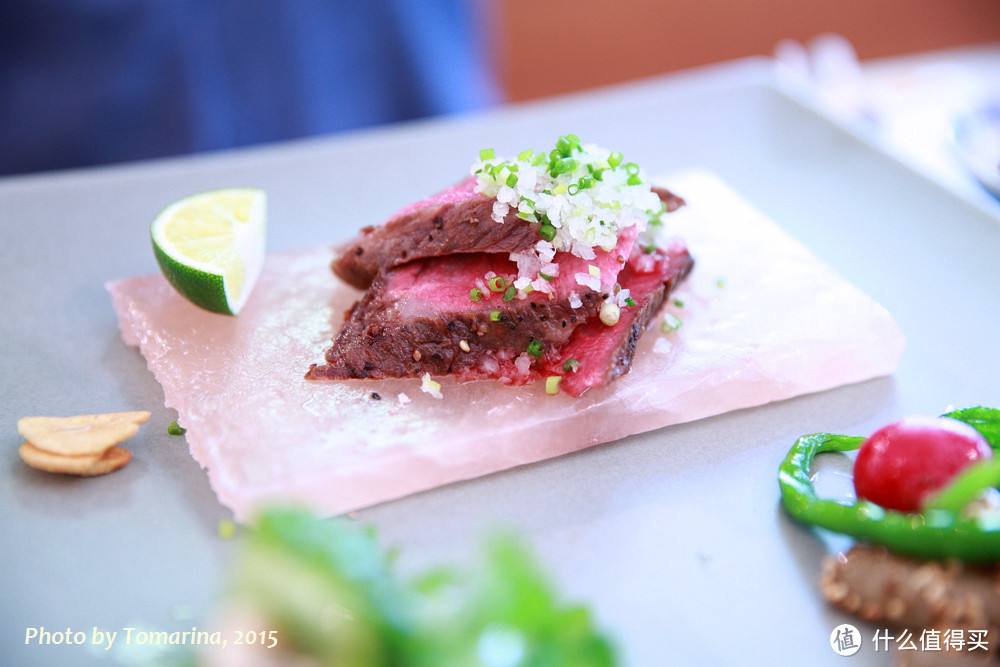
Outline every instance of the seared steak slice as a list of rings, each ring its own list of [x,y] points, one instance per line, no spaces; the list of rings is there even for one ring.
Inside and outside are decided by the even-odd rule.
[[[534,339],[549,347],[563,345],[577,326],[595,317],[602,301],[600,293],[574,284],[572,291],[560,289],[553,295],[537,292],[504,301],[504,293],[489,290],[484,277],[490,272],[505,277],[508,285],[517,274],[517,266],[503,255],[479,253],[420,260],[383,272],[360,301],[350,309],[346,322],[325,356],[326,365],[311,367],[306,378],[321,379],[416,377],[428,372],[434,375],[454,375],[467,380],[489,377],[514,382],[528,380],[527,372],[521,373],[516,364],[517,358],[527,352]],[[480,300],[472,301],[469,291],[482,284]],[[572,293],[582,305],[572,307]]]
[[[349,284],[360,289],[366,289],[380,271],[417,259],[461,253],[507,253],[527,250],[539,240],[537,230],[540,225],[530,223],[518,217],[515,211],[509,212],[501,225],[491,218],[495,199],[475,192],[475,178],[471,177],[452,188],[408,207],[379,227],[367,227],[361,230],[361,235],[340,249],[331,266],[335,274]]]
[[[350,285],[365,290],[381,271],[418,259],[455,254],[524,252],[538,242],[538,224],[520,219],[512,208],[501,225],[491,218],[495,199],[475,192],[476,177],[470,177],[451,188],[408,207],[380,226],[363,228],[361,235],[340,249],[331,266],[335,274]],[[672,211],[684,204],[681,198],[666,190],[653,187],[654,191],[666,205],[668,211]]]
[[[489,378],[519,385],[549,375],[564,375],[560,389],[576,397],[591,388],[604,386],[629,371],[639,339],[672,290],[690,271],[694,263],[686,248],[678,244],[665,253],[643,256],[637,252],[617,277],[622,286],[628,289],[636,305],[622,309],[618,323],[609,327],[596,316],[604,295],[579,287],[582,306],[573,309],[566,294],[551,299],[543,293],[530,293],[527,298],[504,302],[500,293],[486,292],[478,303],[470,300],[468,288],[489,271],[502,275],[513,275],[513,264],[494,255],[469,255],[416,261],[384,273],[349,313],[347,321],[326,355],[327,365],[310,367],[307,379],[418,377],[424,374],[453,376],[462,381]],[[579,367],[573,372],[564,371],[563,362],[576,358]]]
[[[676,285],[688,275],[693,267],[694,261],[684,246],[676,245],[665,253],[657,255],[648,272],[639,272],[636,267],[637,262],[631,260],[618,277],[623,288],[627,288],[636,305],[622,309],[617,324],[609,327],[595,317],[577,327],[567,344],[545,355],[541,368],[543,375],[563,375],[559,389],[575,397],[592,388],[604,386],[629,371],[639,339]],[[578,364],[575,371],[564,371],[563,363],[574,358]]]

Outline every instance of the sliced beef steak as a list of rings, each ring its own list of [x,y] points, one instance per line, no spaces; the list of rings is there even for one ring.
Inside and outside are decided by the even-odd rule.
[[[527,222],[511,211],[500,225],[491,218],[495,199],[475,192],[475,177],[471,178],[433,197],[408,207],[379,227],[364,227],[360,236],[340,249],[331,266],[335,274],[349,284],[360,289],[366,289],[380,271],[417,259],[461,253],[507,253],[527,250],[538,241],[538,225]]]
[[[575,284],[572,291],[559,291],[551,295],[540,292],[504,301],[504,292],[490,291],[485,276],[491,273],[504,277],[508,286],[517,273],[516,265],[503,255],[479,253],[420,260],[383,272],[360,301],[352,307],[343,327],[325,356],[326,365],[310,367],[308,379],[416,377],[428,372],[434,375],[454,375],[467,380],[489,377],[515,382],[520,375],[528,376],[515,364],[518,357],[527,352],[533,340],[543,342],[546,347],[563,345],[577,326],[595,317],[602,301],[600,293]],[[482,286],[479,301],[473,301],[469,293],[477,284]],[[574,308],[570,303],[574,294],[581,304]]]
[[[361,235],[340,249],[331,266],[335,274],[349,284],[359,289],[367,289],[381,271],[418,259],[456,254],[524,252],[538,242],[538,224],[521,220],[512,209],[501,225],[492,219],[494,198],[475,192],[476,177],[470,177],[450,189],[407,207],[381,226],[363,228]],[[684,204],[681,198],[666,190],[653,187],[654,191],[666,205],[668,211],[672,211]]]
[[[541,372],[545,375],[563,375],[559,388],[576,398],[590,388],[603,387],[629,371],[638,341],[675,286],[686,277],[693,267],[693,260],[685,247],[678,244],[651,261],[648,255],[644,261],[638,261],[639,255],[634,256],[618,277],[623,288],[627,288],[636,306],[622,308],[618,323],[610,327],[595,317],[579,326],[565,345],[546,354],[542,359]],[[564,363],[571,359],[576,360],[576,371],[564,371]]]
[[[618,324],[608,327],[597,316],[604,295],[576,286],[582,306],[572,307],[567,291],[550,296],[538,292],[504,302],[501,293],[485,290],[481,300],[472,302],[468,291],[490,271],[502,276],[514,276],[515,265],[499,256],[483,254],[421,260],[385,272],[349,313],[345,325],[326,354],[326,365],[310,367],[307,379],[332,379],[406,377],[451,375],[462,381],[489,378],[515,384],[525,383],[546,375],[565,375],[560,388],[575,397],[589,389],[606,385],[629,370],[638,340],[675,285],[686,276],[694,264],[685,247],[678,245],[655,259],[636,253],[617,277],[622,286],[629,289],[636,305],[622,310]],[[575,372],[563,371],[563,363],[572,357],[580,364]]]

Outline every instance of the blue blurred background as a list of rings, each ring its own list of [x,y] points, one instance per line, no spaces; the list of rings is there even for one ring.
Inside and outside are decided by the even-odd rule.
[[[770,56],[779,44],[791,40],[808,45],[818,36],[835,32],[851,45],[862,65],[880,59],[969,45],[1000,43],[998,0],[846,0],[794,3],[783,0],[633,0],[628,3],[581,0],[0,0],[0,175],[76,167],[211,150],[324,134],[415,118],[469,111],[506,101],[520,102],[752,55]]]
[[[457,0],[83,0],[0,0],[0,175],[134,160],[288,139],[434,115],[461,112],[497,103],[498,95],[482,33],[482,2]]]

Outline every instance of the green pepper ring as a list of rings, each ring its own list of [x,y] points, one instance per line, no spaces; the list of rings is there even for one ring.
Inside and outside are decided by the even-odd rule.
[[[942,559],[955,558],[963,561],[984,563],[1000,561],[1000,521],[965,516],[949,510],[933,509],[918,513],[907,513],[886,509],[865,500],[848,503],[819,498],[809,475],[812,462],[817,453],[855,451],[864,441],[865,437],[819,433],[799,437],[779,468],[778,481],[784,507],[797,521],[879,544],[901,554],[927,559]],[[951,412],[943,416],[965,421],[981,432],[996,452],[1000,449],[1000,410],[977,407]]]

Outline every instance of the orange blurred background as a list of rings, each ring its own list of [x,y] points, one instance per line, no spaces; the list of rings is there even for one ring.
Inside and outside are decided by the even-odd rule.
[[[837,33],[849,39],[861,60],[1000,41],[1000,0],[638,0],[611,2],[604,0],[500,0],[493,8],[494,51],[500,83],[510,101],[520,101],[599,86],[747,56],[771,54],[783,38],[806,42],[823,33]]]

